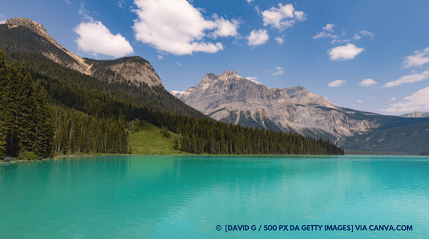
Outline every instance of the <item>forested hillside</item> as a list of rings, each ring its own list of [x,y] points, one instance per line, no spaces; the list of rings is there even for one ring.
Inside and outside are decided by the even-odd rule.
[[[84,59],[92,65],[90,76],[50,59],[57,56],[47,57],[44,51],[48,48],[51,53],[60,51],[42,37],[28,29],[20,26],[12,28],[0,24],[0,47],[4,49],[6,58],[14,64],[5,64],[4,79],[10,79],[1,83],[12,86],[16,81],[11,81],[11,73],[16,65],[23,65],[18,78],[26,76],[27,81],[37,80],[34,87],[46,90],[45,96],[55,107],[55,111],[46,103],[46,125],[50,130],[47,151],[42,154],[38,151],[38,156],[44,156],[56,153],[129,153],[127,123],[136,119],[145,120],[165,130],[170,130],[178,135],[176,147],[183,151],[192,153],[227,154],[344,154],[343,150],[330,142],[323,140],[318,140],[291,133],[282,133],[233,125],[215,121],[185,104],[170,94],[160,85],[148,86],[145,82],[133,81],[126,78],[112,67],[124,62],[130,62],[136,65],[148,62],[137,56],[108,61],[100,61]],[[20,125],[15,125],[12,120],[8,118],[2,126],[6,141],[6,155],[13,156],[25,151],[36,151],[34,147],[21,146],[11,151],[9,135],[13,135],[11,130]],[[13,93],[9,93],[1,98],[9,103],[17,100],[8,97]],[[60,59],[72,63],[74,59],[70,58],[63,54]],[[25,142],[25,135],[19,135],[15,142]],[[9,105],[2,113],[15,108]],[[43,44],[36,44],[32,41],[42,42]],[[153,69],[152,76],[157,76]],[[26,119],[32,118],[26,115]]]
[[[49,96],[39,80],[35,83],[23,64],[20,70],[13,64],[5,62],[4,52],[0,51],[0,97],[0,156],[5,155],[16,157],[26,153],[31,153],[39,157],[50,157],[57,153],[128,153],[128,133],[125,128],[125,119],[111,117],[107,119],[89,116],[73,109],[64,109],[58,106],[54,111],[49,102]]]

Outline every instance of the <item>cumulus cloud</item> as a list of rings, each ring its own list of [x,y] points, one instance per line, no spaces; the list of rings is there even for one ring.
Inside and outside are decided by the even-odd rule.
[[[391,81],[386,83],[381,87],[386,88],[397,86],[398,86],[405,83],[410,83],[419,82],[428,78],[429,78],[429,71],[424,71],[424,72],[417,74],[412,74],[404,76],[394,81]]]
[[[269,9],[262,12],[263,20],[263,25],[266,26],[271,25],[271,27],[278,29],[280,32],[289,27],[291,27],[298,21],[306,21],[306,14],[301,11],[295,11],[295,10],[292,4],[282,5],[280,2],[279,7],[280,8],[272,7]]]
[[[284,41],[283,38],[279,37],[276,37],[275,39],[278,44],[281,45],[285,42]]]
[[[368,87],[374,85],[378,83],[372,79],[363,79],[359,84],[362,86]]]
[[[353,44],[350,43],[346,44],[348,45],[335,47],[329,50],[328,51],[331,60],[335,61],[336,60],[349,60],[353,59],[365,49],[363,48],[359,48]]]
[[[426,111],[429,110],[429,87],[426,87],[416,92],[411,95],[406,97],[401,101],[397,103],[393,103],[389,105],[389,107],[384,111],[392,113],[403,112],[408,112],[416,110],[422,110]]]
[[[363,103],[363,101],[361,100],[357,100],[357,103]]]
[[[256,46],[261,45],[267,42],[269,38],[268,33],[267,35],[267,30],[259,29],[261,30],[253,30],[247,38],[248,40],[248,45],[251,46]]]
[[[121,57],[133,53],[133,49],[127,40],[123,36],[119,34],[113,35],[107,27],[103,25],[101,21],[92,21],[90,22],[83,22],[78,25],[74,30],[79,36],[75,41],[78,45],[79,50],[83,51],[96,56],[97,54],[110,55],[108,56]]]
[[[274,74],[273,72],[272,75],[282,75],[284,72],[282,67],[277,66],[277,68],[276,66],[277,70]]]
[[[358,40],[362,37],[361,36],[357,34],[354,34],[353,37],[353,39]]]
[[[328,84],[329,87],[337,87],[341,86],[341,85],[346,83],[346,81],[342,80],[335,80],[337,81],[333,81]]]
[[[246,0],[249,4],[253,1],[255,0]]]
[[[238,36],[237,28],[240,26],[240,21],[234,19],[230,20],[232,21],[226,20],[222,17],[218,17],[217,14],[213,14],[213,17],[217,26],[217,29],[211,34],[215,40],[218,37]]]
[[[396,97],[392,97],[389,101],[390,102],[397,100],[396,99]]]
[[[363,30],[362,30],[358,32],[360,33],[360,34],[364,36],[368,36],[372,38],[376,37],[375,36],[375,34],[371,32]]]
[[[256,77],[247,77],[244,79],[246,79],[255,83],[260,84],[262,83],[258,82]]]
[[[405,57],[405,61],[402,63],[404,64],[403,68],[420,67],[425,64],[428,63],[429,63],[429,47],[427,47],[421,52],[417,50],[413,53],[415,54]]]
[[[229,21],[215,14],[212,15],[212,20],[206,20],[202,14],[203,10],[194,8],[187,0],[135,0],[134,2],[137,7],[134,11],[138,16],[133,25],[136,40],[148,44],[161,51],[177,55],[191,54],[194,52],[200,52],[215,53],[225,48],[220,42],[215,43],[203,41],[206,36],[215,39],[218,37],[237,36],[237,32],[240,22],[236,20]]]
[[[158,55],[158,58],[157,56],[158,60],[162,60],[163,58],[163,56],[162,55]]]
[[[321,29],[332,32],[334,31],[333,28],[335,25],[336,24],[327,24],[326,26]]]

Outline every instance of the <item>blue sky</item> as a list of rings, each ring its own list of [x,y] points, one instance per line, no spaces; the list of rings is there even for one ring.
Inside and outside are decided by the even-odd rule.
[[[320,95],[339,106],[384,114],[398,115],[416,110],[429,111],[429,1],[350,1],[336,0],[330,1],[238,0],[107,0],[103,1],[85,0],[17,0],[3,2],[0,11],[0,23],[8,18],[25,17],[42,24],[50,35],[66,48],[83,57],[98,59],[112,59],[124,56],[140,56],[150,62],[159,75],[166,89],[183,91],[199,82],[206,73],[217,73],[233,70],[243,77],[251,79],[272,88],[283,88],[301,85],[312,93]]]

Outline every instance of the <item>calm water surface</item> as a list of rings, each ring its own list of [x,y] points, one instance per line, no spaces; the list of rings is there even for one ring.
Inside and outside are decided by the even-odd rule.
[[[319,157],[250,157],[147,156],[107,156],[103,157],[87,157],[39,162],[0,165],[0,238],[429,238],[429,157],[384,157],[362,156]],[[324,231],[302,231],[304,225],[352,225],[355,231]],[[412,225],[412,231],[369,231],[369,225]],[[225,225],[256,225],[256,230],[225,232]],[[277,225],[277,231],[264,231],[264,225]],[[356,225],[365,225],[368,231],[356,231]],[[278,231],[279,225],[288,225],[288,231]],[[290,231],[290,225],[298,226],[300,231]],[[217,225],[222,227],[220,231],[215,230]]]

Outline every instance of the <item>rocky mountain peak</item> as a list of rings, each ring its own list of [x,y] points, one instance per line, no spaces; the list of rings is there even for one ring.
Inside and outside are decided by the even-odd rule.
[[[47,32],[45,28],[39,23],[33,21],[28,18],[14,18],[10,19],[7,19],[5,23],[10,25],[9,28],[13,28],[15,27],[22,26],[27,28],[31,30],[36,33],[41,34],[47,34]]]
[[[221,76],[230,77],[238,76],[237,72],[233,71],[224,71]]]
[[[82,73],[87,75],[91,75],[91,65],[86,64],[84,60],[80,57],[69,51],[60,45],[54,38],[49,35],[44,27],[39,23],[33,21],[28,18],[13,18],[11,19],[7,19],[5,23],[9,29],[20,27],[24,27],[32,31],[45,39],[56,47],[61,51],[65,53],[73,59],[72,61],[66,61],[58,56],[58,51],[57,53],[50,51],[45,51],[41,52],[44,56],[57,63],[64,66],[78,71]]]

